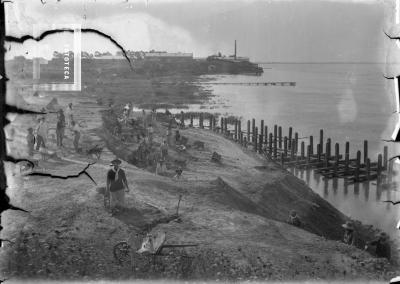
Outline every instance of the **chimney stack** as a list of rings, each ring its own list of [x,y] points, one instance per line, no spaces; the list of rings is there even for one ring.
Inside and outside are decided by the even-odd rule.
[[[234,46],[234,59],[236,59],[237,53],[237,48],[236,41],[235,39]]]

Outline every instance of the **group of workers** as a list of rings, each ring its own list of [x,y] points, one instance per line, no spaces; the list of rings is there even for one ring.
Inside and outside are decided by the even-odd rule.
[[[386,258],[390,261],[391,255],[391,249],[388,238],[387,234],[381,231],[376,237],[376,239],[370,242],[366,242],[364,249],[367,250],[370,246],[375,247],[375,253],[377,257]],[[351,221],[347,221],[347,222],[341,226],[345,229],[344,230],[343,242],[348,245],[356,246],[357,242],[357,239],[355,227]],[[299,216],[295,210],[291,210],[287,223],[299,227],[303,227],[304,224],[301,221]]]
[[[68,127],[73,133],[73,144],[76,152],[79,152],[80,129],[78,124],[74,121],[73,116],[72,103],[69,103],[64,112],[63,109],[59,109],[57,113],[56,132],[56,141],[57,147],[63,147],[63,139],[65,135],[65,128]],[[39,151],[42,147],[42,149],[46,149],[47,139],[49,127],[45,116],[38,117],[38,123],[35,130],[31,127],[28,128],[28,133],[26,139],[28,147],[28,155],[33,157],[34,150]]]

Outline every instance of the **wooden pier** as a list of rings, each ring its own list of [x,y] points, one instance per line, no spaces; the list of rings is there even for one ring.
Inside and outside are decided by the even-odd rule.
[[[341,147],[340,143],[333,143],[330,138],[324,138],[324,130],[320,130],[318,140],[312,136],[299,138],[299,134],[291,126],[286,130],[276,124],[270,127],[264,124],[264,119],[258,124],[255,119],[242,122],[241,120],[221,117],[219,128],[216,124],[217,120],[213,114],[199,114],[199,128],[207,128],[212,131],[217,132],[249,149],[250,149],[279,164],[284,168],[314,169],[315,172],[327,178],[343,178],[349,183],[355,183],[378,179],[385,177],[390,181],[392,171],[393,163],[389,163],[388,156],[388,146],[383,146],[383,152],[375,157],[374,161],[369,157],[368,146],[368,140],[364,141],[362,150],[357,150],[355,156],[351,158],[350,151],[350,142],[344,142],[344,152],[340,152]],[[206,116],[209,121],[209,126],[205,125],[204,120]],[[181,113],[180,121],[184,120],[184,115]],[[193,125],[193,118],[191,117],[190,124]],[[309,140],[307,146],[304,140]],[[318,142],[315,146],[314,141]]]
[[[200,82],[196,84],[216,85],[233,85],[252,86],[290,86],[292,87],[296,86],[296,82]]]

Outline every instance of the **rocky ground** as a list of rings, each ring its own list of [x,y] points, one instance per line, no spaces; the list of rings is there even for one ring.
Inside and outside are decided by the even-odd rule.
[[[9,195],[15,205],[24,208],[30,212],[6,211],[2,216],[2,237],[14,241],[5,244],[0,253],[0,273],[6,278],[39,279],[160,279],[264,280],[387,280],[397,274],[396,266],[357,248],[348,246],[338,241],[343,233],[341,225],[348,219],[316,194],[301,181],[272,163],[216,133],[205,130],[187,128],[181,133],[189,139],[189,144],[198,139],[206,144],[204,150],[189,148],[184,154],[169,148],[170,159],[185,159],[186,163],[181,180],[155,175],[151,169],[144,169],[122,162],[132,191],[127,194],[127,211],[113,216],[105,210],[99,188],[105,185],[105,175],[114,156],[112,146],[104,152],[100,159],[87,170],[97,183],[95,184],[83,175],[77,178],[63,179],[21,175],[19,167],[8,164]],[[113,255],[113,248],[119,241],[128,239],[133,247],[139,247],[144,230],[154,233],[165,231],[167,236],[167,244],[196,243],[197,247],[181,249],[167,249],[155,259],[135,254],[132,260],[118,264]],[[83,150],[110,138],[102,128],[100,113],[104,108],[96,104],[94,98],[58,96],[59,105],[65,106],[70,100],[75,104],[74,112],[78,120],[85,121],[82,140]],[[94,159],[74,152],[70,134],[67,130],[65,147],[58,151],[50,137],[50,147],[58,157],[39,162],[39,170],[60,175],[76,174]],[[17,117],[12,126],[15,130],[9,146],[16,153],[23,154],[25,129],[35,122],[30,118]],[[296,209],[306,225],[302,229],[284,223],[291,209]],[[30,103],[40,105],[51,100],[51,95],[41,98],[30,98]],[[222,163],[215,163],[210,160],[213,151],[222,155]],[[162,140],[165,128],[156,127],[156,140]],[[359,247],[367,237],[359,224],[360,234]],[[171,218],[176,212],[179,196],[182,196],[178,218]],[[117,155],[126,155],[122,147]],[[49,118],[53,125],[56,121]]]

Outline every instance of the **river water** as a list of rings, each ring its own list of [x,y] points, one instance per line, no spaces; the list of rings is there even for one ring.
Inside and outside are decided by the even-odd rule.
[[[314,143],[319,143],[319,129],[324,129],[324,139],[331,138],[333,143],[339,142],[342,153],[346,141],[350,142],[351,159],[357,150],[363,150],[363,140],[368,140],[370,161],[376,161],[378,153],[383,153],[383,145],[389,145],[389,156],[400,152],[396,144],[383,142],[382,139],[390,139],[397,119],[395,113],[395,99],[393,93],[393,81],[386,80],[383,76],[384,65],[374,64],[270,64],[261,66],[265,68],[262,76],[232,75],[202,76],[202,85],[213,93],[214,97],[202,105],[191,105],[189,110],[210,112],[242,117],[242,129],[246,129],[246,121],[254,117],[259,127],[260,119],[264,120],[270,131],[275,123],[283,127],[283,135],[288,135],[288,127],[292,126],[294,130],[299,133],[299,138],[314,135]],[[343,179],[335,179],[326,180],[312,171],[300,171],[292,169],[292,173],[305,181],[317,193],[341,211],[352,218],[378,227],[397,239],[399,234],[395,227],[400,216],[399,211],[400,205],[395,206],[382,202],[387,199],[400,200],[400,195],[395,186],[388,189],[378,188],[375,181],[354,185],[345,185]],[[296,86],[267,86],[221,85],[213,83],[269,82],[284,81],[296,82]],[[393,170],[398,171],[399,165],[395,164]],[[309,141],[305,139],[306,146]]]

